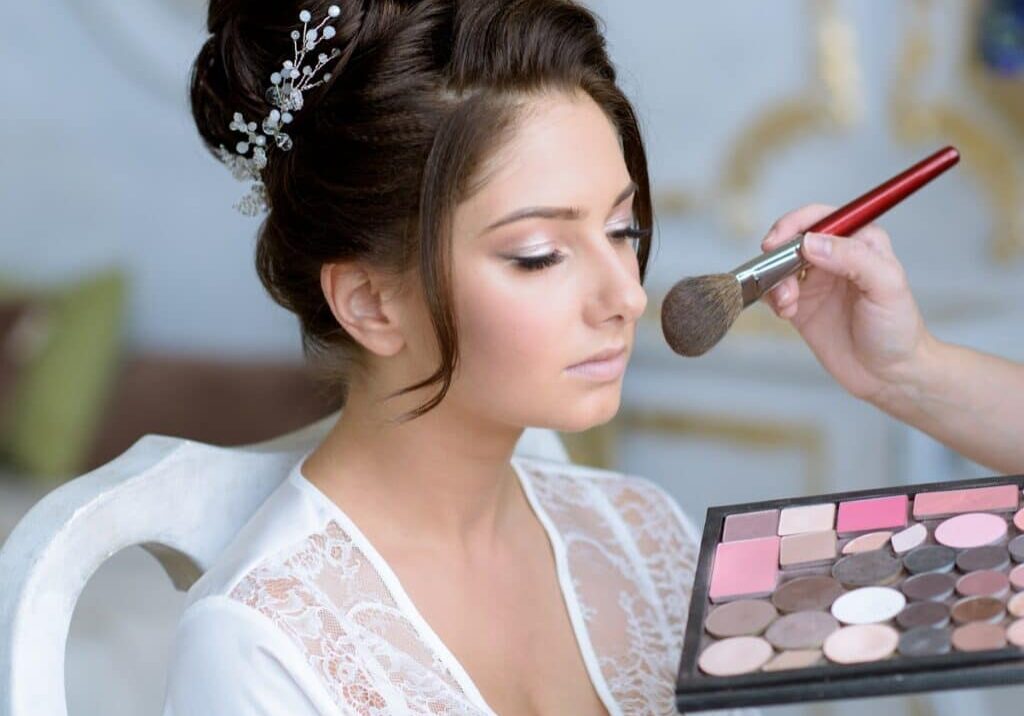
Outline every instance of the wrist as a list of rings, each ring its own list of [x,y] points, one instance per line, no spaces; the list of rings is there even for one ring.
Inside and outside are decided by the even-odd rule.
[[[906,421],[924,409],[929,402],[941,394],[943,382],[948,379],[949,365],[947,358],[949,346],[925,330],[912,355],[893,370],[886,380],[886,386],[869,401],[880,409],[898,419]]]

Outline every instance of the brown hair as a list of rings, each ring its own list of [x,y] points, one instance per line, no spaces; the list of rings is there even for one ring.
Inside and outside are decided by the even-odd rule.
[[[608,57],[600,19],[571,0],[336,0],[342,12],[333,22],[338,32],[330,44],[342,53],[325,67],[333,74],[323,86],[311,90],[288,130],[295,144],[287,153],[271,147],[263,174],[271,210],[259,228],[255,259],[259,278],[274,301],[299,316],[304,354],[345,401],[352,372],[364,368],[362,347],[339,326],[323,295],[319,274],[324,263],[357,260],[399,277],[417,266],[442,361],[433,374],[393,396],[440,382],[438,394],[403,418],[415,418],[438,405],[448,390],[458,358],[456,324],[451,302],[450,219],[455,206],[479,187],[481,164],[514,129],[525,96],[546,91],[586,91],[618,130],[627,169],[638,186],[633,205],[637,229],[647,232],[637,245],[641,282],[646,272],[653,218],[644,145],[633,108],[616,83],[616,72]],[[271,108],[265,96],[270,74],[291,56],[289,33],[296,28],[300,6],[289,2],[256,3],[239,0],[211,0],[207,24],[210,35],[195,60],[191,80],[191,107],[198,130],[208,148],[233,147],[240,137],[227,127],[237,110],[249,120],[260,121]],[[331,3],[317,0],[301,4],[319,22]]]

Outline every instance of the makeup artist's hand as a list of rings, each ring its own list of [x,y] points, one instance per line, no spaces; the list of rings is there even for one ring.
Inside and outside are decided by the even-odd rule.
[[[927,330],[907,282],[903,268],[893,252],[888,234],[877,225],[868,225],[848,238],[809,234],[804,238],[803,255],[811,264],[803,282],[792,275],[778,285],[765,299],[779,316],[790,320],[822,364],[845,389],[855,396],[880,405],[907,385],[934,340]],[[810,205],[784,215],[774,224],[762,243],[762,250],[772,250],[835,210],[824,205]]]
[[[790,276],[764,297],[780,317],[790,320],[824,367],[849,393],[872,403],[894,417],[920,429],[968,458],[1008,474],[1024,471],[1024,399],[1024,364],[938,340],[927,330],[886,232],[871,224],[847,238],[805,235],[803,255],[811,263],[804,282]],[[813,204],[780,217],[762,243],[764,250],[775,248],[832,212],[832,207]]]

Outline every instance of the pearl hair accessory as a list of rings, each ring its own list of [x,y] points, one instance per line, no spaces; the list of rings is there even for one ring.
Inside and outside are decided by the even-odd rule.
[[[314,76],[329,61],[341,53],[336,47],[329,53],[320,52],[315,66],[303,65],[307,52],[314,50],[321,40],[331,40],[337,32],[327,21],[340,16],[340,7],[332,4],[323,20],[313,28],[308,28],[312,13],[304,9],[298,14],[303,27],[290,33],[294,49],[293,59],[284,61],[281,70],[270,74],[271,85],[266,92],[266,98],[274,107],[262,121],[261,127],[252,121],[246,122],[241,112],[235,112],[228,128],[246,134],[246,139],[237,142],[234,154],[221,145],[216,149],[218,157],[228,166],[236,180],[252,180],[250,191],[233,207],[247,216],[255,216],[270,209],[265,186],[260,173],[267,163],[266,151],[271,137],[280,150],[289,151],[293,146],[292,138],[281,128],[293,121],[293,113],[301,109],[304,103],[303,92],[330,80],[331,72],[324,72],[320,80],[311,83]],[[251,147],[253,156],[247,156]]]

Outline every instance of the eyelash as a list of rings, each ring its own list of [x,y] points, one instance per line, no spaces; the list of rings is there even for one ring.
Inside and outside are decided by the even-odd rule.
[[[542,269],[558,263],[563,255],[558,251],[540,256],[514,259],[521,268],[527,271],[533,271]],[[644,238],[650,236],[652,232],[650,229],[644,229],[624,228],[610,233],[609,236],[616,240],[637,239]]]

